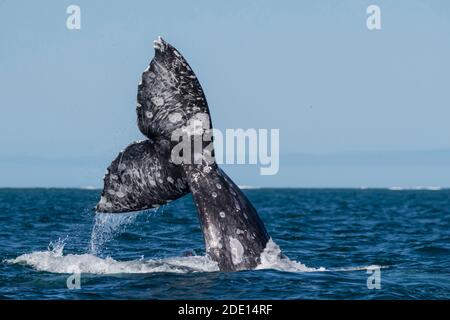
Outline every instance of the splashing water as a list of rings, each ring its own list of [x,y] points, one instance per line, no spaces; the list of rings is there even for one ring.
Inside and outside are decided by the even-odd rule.
[[[6,263],[28,265],[39,271],[58,273],[72,273],[74,269],[81,273],[100,274],[143,273],[165,272],[174,273],[207,272],[215,272],[219,271],[217,263],[206,256],[187,256],[162,259],[142,259],[127,261],[118,261],[110,257],[103,258],[98,256],[101,252],[105,244],[113,239],[136,221],[141,212],[114,214],[106,213],[97,213],[94,218],[88,253],[82,254],[70,254],[64,255],[63,251],[68,237],[49,243],[47,251],[39,251],[21,255],[14,259],[5,260]],[[335,269],[313,268],[291,259],[282,254],[280,247],[270,238],[260,257],[260,263],[254,270],[271,269],[286,272],[309,272],[365,270],[371,266],[365,266]],[[148,215],[157,213],[158,209],[144,212]]]
[[[74,270],[78,270],[80,273],[101,274],[133,274],[165,272],[170,273],[213,272],[219,271],[217,263],[206,256],[198,256],[176,257],[161,259],[142,259],[127,261],[118,261],[110,257],[103,258],[98,257],[91,253],[77,255],[73,254],[64,255],[63,251],[66,239],[50,243],[47,251],[40,251],[22,255],[14,259],[5,260],[6,263],[15,264],[28,265],[39,271],[43,271],[57,273],[70,273]],[[302,272],[349,271],[364,270],[374,266],[366,266],[336,269],[314,268],[309,267],[297,261],[291,260],[282,254],[279,246],[270,238],[265,249],[261,255],[261,263],[254,269],[258,270],[271,269],[286,272]],[[126,219],[127,223],[131,223],[129,219]],[[121,226],[124,224],[116,224]]]
[[[105,243],[106,243],[125,230],[127,226],[134,223],[141,212],[136,213],[124,214],[96,214],[92,230],[89,253],[81,254],[70,254],[64,255],[63,251],[67,241],[68,237],[49,243],[47,251],[39,251],[21,255],[14,259],[5,260],[6,263],[13,264],[28,265],[39,271],[58,273],[72,273],[74,269],[81,273],[96,274],[132,274],[166,272],[173,273],[208,272],[219,271],[218,264],[205,256],[197,256],[177,257],[162,259],[142,259],[127,261],[118,261],[110,257],[103,258],[96,256],[101,250]]]
[[[92,230],[89,248],[89,253],[95,255],[100,253],[102,248],[106,243],[125,230],[126,226],[127,226],[135,222],[137,217],[140,213],[115,214],[101,213],[96,213],[94,220],[94,224]]]
[[[57,273],[71,273],[74,269],[82,273],[101,274],[140,273],[170,272],[175,273],[208,272],[215,272],[219,271],[218,264],[206,256],[198,256],[176,257],[161,259],[142,259],[127,261],[117,261],[110,257],[104,258],[98,257],[91,253],[77,255],[73,254],[63,255],[65,240],[60,240],[50,243],[49,247],[47,251],[40,251],[22,255],[14,259],[6,260],[7,263],[16,264],[28,265],[39,271],[43,271]],[[313,268],[309,268],[302,264],[281,256],[281,250],[271,239],[261,256],[261,264],[255,269],[275,269],[281,271],[298,272],[326,271],[322,268],[318,269]]]
[[[305,265],[299,262],[290,259],[282,254],[280,247],[270,238],[265,248],[260,257],[261,262],[256,268],[257,270],[266,269],[272,269],[281,271],[294,272],[309,272],[326,271],[326,269],[322,267],[318,268],[312,268]]]
[[[6,263],[15,264],[28,265],[39,271],[58,273],[71,273],[75,270],[80,273],[97,274],[134,274],[163,272],[178,273],[205,272],[219,271],[217,264],[213,261],[203,256],[178,257],[163,259],[152,259],[146,260],[142,259],[127,261],[118,261],[109,257],[105,258],[101,258],[91,254],[85,254],[77,255],[73,254],[63,255],[61,246],[56,250],[33,252],[28,254],[24,254],[14,259],[5,260]]]
[[[52,254],[55,256],[63,256],[63,250],[65,245],[68,238],[68,236],[64,237],[66,238],[60,238],[56,241],[55,242],[51,241],[48,246],[48,251],[53,253]]]
[[[102,258],[97,256],[92,252],[80,255],[72,254],[64,255],[63,251],[67,238],[50,243],[47,251],[40,251],[22,255],[14,259],[5,260],[6,263],[28,265],[39,271],[58,273],[71,273],[74,269],[82,273],[100,274],[153,273],[161,272],[174,273],[213,272],[219,271],[217,263],[206,256],[175,257],[163,259],[142,259],[127,261],[117,261],[110,257]],[[328,269],[323,267],[317,268],[308,267],[300,262],[290,259],[282,254],[280,247],[270,238],[260,257],[261,262],[254,270],[260,270],[269,269],[286,272],[323,272],[330,271],[339,272],[365,270],[375,267],[382,268],[388,267],[375,265],[344,268]],[[135,222],[136,216],[128,216],[123,219],[112,219],[113,223],[109,224],[111,217],[120,215],[108,215],[107,219],[103,217],[98,223],[97,219],[93,229],[98,231],[96,239],[101,239],[102,243],[111,240],[126,225]],[[99,231],[101,227],[107,225],[106,232]],[[99,242],[94,242],[97,249]]]
[[[219,271],[217,263],[206,256],[187,256],[162,259],[142,259],[127,261],[118,261],[110,257],[103,258],[98,256],[105,244],[124,231],[130,225],[135,223],[141,212],[119,214],[97,213],[94,218],[88,253],[82,254],[70,254],[64,255],[63,251],[68,237],[49,243],[47,251],[40,251],[24,254],[14,259],[5,260],[6,263],[28,265],[39,271],[58,273],[72,273],[73,269],[81,273],[102,274],[141,273],[169,272],[174,273],[207,272],[215,272]],[[271,269],[286,272],[311,272],[364,270],[369,267],[358,267],[335,269],[315,268],[309,267],[299,262],[290,259],[282,253],[280,247],[270,238],[260,257],[260,263],[254,270]],[[153,210],[145,214],[154,213],[158,210]]]

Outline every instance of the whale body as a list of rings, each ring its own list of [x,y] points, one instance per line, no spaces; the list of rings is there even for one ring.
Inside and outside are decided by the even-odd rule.
[[[142,80],[138,87],[137,102],[137,122],[139,130],[146,136],[147,140],[133,143],[120,153],[108,168],[104,180],[104,186],[100,200],[95,208],[97,212],[119,213],[143,210],[155,208],[177,199],[191,192],[197,209],[206,248],[206,254],[217,263],[221,271],[235,271],[255,268],[260,262],[260,256],[269,240],[269,235],[256,210],[241,190],[219,167],[214,159],[214,151],[212,145],[212,124],[208,105],[202,88],[196,76],[184,57],[171,45],[160,37],[154,42],[155,54],[149,66],[142,74]],[[181,138],[187,139],[189,144],[200,146],[197,150],[188,154],[173,152],[180,144]]]

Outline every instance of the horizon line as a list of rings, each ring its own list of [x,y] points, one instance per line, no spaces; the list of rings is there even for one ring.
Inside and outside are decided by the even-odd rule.
[[[340,190],[338,189],[359,190],[379,190],[402,191],[433,191],[450,190],[450,186],[440,187],[442,186],[402,186],[378,187],[362,186],[358,187],[354,186],[342,186],[338,187],[334,186],[290,186],[237,186],[241,189],[245,190],[249,190],[256,189],[254,190],[265,189],[333,189]],[[100,187],[90,186],[24,186],[0,186],[0,190],[3,189],[69,189],[76,190],[97,191],[101,191],[104,189]]]

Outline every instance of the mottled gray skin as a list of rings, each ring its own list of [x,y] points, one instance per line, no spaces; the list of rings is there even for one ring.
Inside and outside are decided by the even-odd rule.
[[[138,90],[137,116],[139,129],[149,140],[131,145],[115,159],[109,168],[104,180],[104,188],[101,200],[95,209],[100,212],[126,212],[153,208],[192,192],[197,209],[206,246],[206,252],[218,265],[221,271],[231,271],[251,269],[257,266],[260,261],[260,256],[269,240],[269,235],[255,209],[243,193],[219,167],[212,158],[204,155],[215,155],[210,143],[204,140],[205,135],[210,137],[212,126],[207,102],[200,84],[191,68],[181,54],[169,44],[160,38],[155,43],[155,56],[148,69],[144,71]],[[189,156],[190,161],[175,164],[170,152],[179,141],[172,138],[174,133],[183,133],[192,143],[199,142],[203,153]],[[201,123],[201,130],[191,130],[193,121]]]
[[[201,86],[194,73],[182,55],[173,47],[162,39],[155,41],[155,56],[148,67],[144,72],[142,76],[142,80],[138,87],[137,104],[137,110],[138,126],[141,132],[150,139],[157,139],[164,138],[170,141],[173,132],[177,129],[183,128],[193,116],[200,113],[209,115],[209,109]]]
[[[269,236],[262,221],[253,206],[236,184],[219,168],[214,164],[208,174],[198,168],[192,170],[187,174],[189,184],[198,212],[208,255],[219,264],[220,271],[230,271],[252,269],[259,264],[261,254],[269,240]]]
[[[153,141],[147,140],[145,141],[133,143],[120,153],[108,168],[104,180],[104,187],[100,201],[95,208],[97,212],[103,212],[118,213],[153,209],[185,195],[190,192],[186,179],[184,178],[183,169],[169,162],[170,150],[169,142],[165,140],[161,140]]]

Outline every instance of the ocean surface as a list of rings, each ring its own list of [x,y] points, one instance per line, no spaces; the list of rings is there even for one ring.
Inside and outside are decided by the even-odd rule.
[[[0,298],[5,299],[450,299],[450,190],[264,189],[252,189],[244,190],[262,217],[273,241],[257,270],[228,273],[218,272],[216,264],[204,257],[204,244],[196,212],[190,195],[154,211],[116,215],[96,215],[91,211],[99,197],[100,190],[64,189],[0,189]],[[289,258],[281,259],[277,258],[278,249]]]

